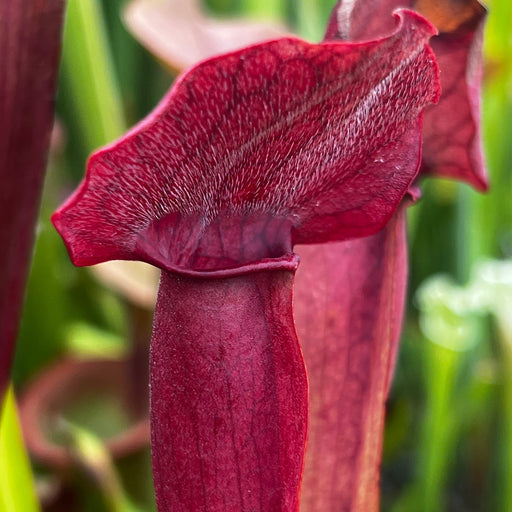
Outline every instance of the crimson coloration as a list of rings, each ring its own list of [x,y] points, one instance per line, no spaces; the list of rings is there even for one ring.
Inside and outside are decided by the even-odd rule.
[[[140,259],[163,269],[155,317],[151,351],[151,397],[152,455],[158,511],[219,512],[297,512],[307,429],[307,380],[292,318],[292,282],[298,259],[291,253],[294,244],[339,241],[377,233],[392,216],[418,173],[421,145],[421,115],[425,106],[439,99],[438,67],[427,43],[435,29],[419,15],[402,10],[395,32],[366,43],[328,42],[314,45],[291,37],[268,42],[205,61],[183,75],[152,114],[120,140],[92,155],[82,186],[52,217],[76,265],[88,265],[111,259]],[[364,365],[364,350],[356,359]]]
[[[433,33],[432,27],[420,16],[404,11],[399,28],[391,35],[366,44],[334,43],[311,44],[295,39],[281,39],[205,61],[182,76],[156,110],[123,138],[91,156],[87,176],[78,190],[52,218],[76,265],[88,265],[112,259],[139,259],[169,270],[205,270],[204,263],[197,267],[184,253],[208,254],[208,239],[215,238],[230,259],[241,252],[253,252],[236,232],[236,225],[272,222],[276,234],[264,230],[268,250],[261,250],[256,259],[276,256],[273,247],[288,248],[295,243],[314,243],[365,236],[383,228],[416,176],[421,142],[420,116],[425,105],[438,100],[437,65],[426,42]],[[243,255],[229,266],[249,263]],[[279,229],[284,222],[289,229]]]
[[[289,270],[277,269],[221,279],[199,279],[163,271],[154,323],[155,333],[151,355],[151,417],[155,488],[160,509],[176,512],[201,511],[235,512],[253,510],[264,511],[297,510],[307,423],[307,381],[305,369],[293,322],[291,294],[293,275]]]

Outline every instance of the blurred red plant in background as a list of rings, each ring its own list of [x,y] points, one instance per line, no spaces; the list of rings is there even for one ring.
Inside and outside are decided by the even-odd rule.
[[[64,0],[3,0],[0,5],[0,54],[3,60],[0,69],[0,222],[0,404],[8,381],[21,314],[26,283],[29,267],[52,127],[54,116],[54,103],[56,91],[64,5]]]
[[[310,385],[310,421],[302,500],[302,511],[339,511],[341,503],[349,503],[348,511],[378,511],[378,486],[386,402],[396,360],[406,296],[407,268],[406,208],[412,201],[405,201],[386,228],[371,237],[336,244],[298,247],[297,251],[303,262],[303,272],[298,271],[295,288],[295,317],[307,367]],[[439,64],[442,91],[439,103],[424,110],[423,145],[420,177],[429,174],[463,180],[482,192],[488,185],[482,154],[482,143],[480,135],[481,51],[485,10],[477,0],[459,2],[431,0],[340,0],[332,13],[325,39],[360,41],[392,31],[389,15],[397,7],[413,7],[437,26],[439,33],[430,42]]]

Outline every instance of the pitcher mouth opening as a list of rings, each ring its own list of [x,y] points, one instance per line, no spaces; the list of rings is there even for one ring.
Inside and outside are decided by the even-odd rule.
[[[262,214],[251,215],[220,215],[209,223],[205,223],[203,218],[198,215],[183,216],[179,215],[169,215],[152,223],[137,236],[134,249],[137,258],[156,266],[160,269],[184,275],[202,277],[222,277],[233,276],[261,270],[271,270],[275,269],[296,270],[298,258],[293,254],[291,239],[291,224],[289,219]]]
[[[287,271],[294,272],[297,270],[300,260],[299,256],[292,252],[284,255],[278,258],[264,258],[260,260],[222,269],[204,270],[198,270],[170,264],[164,264],[160,261],[154,261],[146,258],[146,262],[159,267],[161,270],[193,278],[221,279],[246,275],[251,273],[269,271]]]

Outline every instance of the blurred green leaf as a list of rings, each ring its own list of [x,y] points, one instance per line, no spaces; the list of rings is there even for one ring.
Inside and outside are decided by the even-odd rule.
[[[295,4],[297,12],[297,31],[300,36],[311,42],[317,42],[322,40],[327,23],[327,17],[322,5],[318,2],[309,0],[296,0]]]
[[[65,333],[66,345],[67,349],[72,352],[75,356],[91,358],[119,358],[127,354],[127,346],[123,338],[112,333],[98,328],[84,322],[76,322],[68,326]]]
[[[63,245],[48,218],[40,220],[35,246],[34,258],[29,277],[26,300],[19,334],[13,373],[13,378],[16,385],[20,384],[30,378],[46,363],[61,354],[64,348],[62,332],[63,327],[70,317],[69,289],[73,278],[73,270]],[[49,215],[45,207],[44,212]]]

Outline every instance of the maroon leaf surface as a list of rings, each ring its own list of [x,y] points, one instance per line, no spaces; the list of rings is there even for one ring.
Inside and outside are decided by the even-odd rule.
[[[340,0],[332,14],[326,36],[327,40],[336,39],[359,41],[376,38],[393,30],[390,14],[398,7],[413,8],[430,20],[438,29],[439,35],[432,38],[431,45],[440,66],[442,93],[438,105],[426,109],[424,119],[424,135],[422,173],[448,177],[467,182],[480,191],[486,190],[488,185],[482,150],[480,130],[480,90],[481,86],[483,25],[487,14],[484,8],[477,0]]]
[[[384,421],[384,408],[395,361],[402,321],[407,275],[407,263],[404,207],[402,207],[383,230],[369,238],[319,246],[298,246],[297,251],[301,258],[301,265],[297,273],[294,294],[294,316],[306,363],[310,388],[310,416],[301,505],[302,512],[378,512],[380,459]]]
[[[0,238],[0,403],[9,375],[21,312],[25,285],[28,271],[53,119],[55,90],[60,48],[63,0],[1,0],[0,6]]]
[[[304,451],[307,384],[291,316],[291,284],[297,261],[291,253],[293,244],[340,240],[374,233],[386,223],[415,178],[419,164],[422,108],[438,98],[437,65],[426,43],[433,28],[416,14],[404,11],[394,34],[365,44],[329,43],[314,45],[295,39],[281,39],[206,61],[182,76],[154,113],[118,142],[92,155],[83,185],[53,217],[75,264],[82,265],[113,259],[141,259],[163,269],[152,340],[151,373],[152,440],[155,487],[160,511],[297,511]]]
[[[420,141],[420,114],[425,104],[438,100],[436,65],[426,43],[433,29],[418,15],[403,11],[399,28],[390,36],[364,44],[327,43],[315,45],[294,39],[281,39],[203,62],[184,75],[170,91],[155,112],[119,141],[92,156],[84,183],[53,218],[76,265],[94,264],[110,259],[139,259],[169,270],[208,270],[228,268],[289,252],[292,243],[313,243],[368,235],[379,230],[393,213],[416,174]]]
[[[155,317],[151,359],[152,390],[151,417],[155,487],[159,510],[177,512],[297,511],[307,423],[307,380],[302,356],[295,333],[291,309],[292,261],[282,269],[220,279],[202,279],[187,277],[163,271]]]

